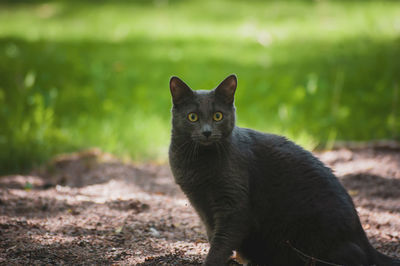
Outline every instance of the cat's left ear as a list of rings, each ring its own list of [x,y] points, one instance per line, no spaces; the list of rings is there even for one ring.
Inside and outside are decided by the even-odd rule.
[[[215,90],[216,95],[221,98],[228,104],[233,104],[234,100],[234,96],[237,86],[237,80],[236,75],[232,74],[233,75],[228,76],[225,80],[221,82]]]

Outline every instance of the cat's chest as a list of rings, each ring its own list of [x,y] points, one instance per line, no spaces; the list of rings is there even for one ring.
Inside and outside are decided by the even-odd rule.
[[[174,174],[175,179],[178,184],[182,186],[182,189],[185,189],[186,187],[197,186],[198,189],[209,186],[212,186],[214,182],[223,177],[225,172],[221,162],[215,162],[211,159],[208,160],[206,159],[191,161],[185,161],[184,158],[176,158],[171,161],[171,167]]]

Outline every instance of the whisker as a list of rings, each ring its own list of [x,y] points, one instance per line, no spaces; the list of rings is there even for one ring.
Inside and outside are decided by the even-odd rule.
[[[173,150],[176,152],[180,152],[183,147],[184,149],[187,145],[188,143],[189,145],[190,141],[189,139],[188,141],[186,141],[180,145],[175,149]]]
[[[216,142],[217,153],[219,162],[221,162],[222,158],[222,154],[221,153],[223,152],[219,149],[221,149],[220,146],[219,142]]]

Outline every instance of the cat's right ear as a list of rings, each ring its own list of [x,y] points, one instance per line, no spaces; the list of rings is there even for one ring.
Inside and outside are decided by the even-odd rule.
[[[193,92],[188,85],[185,84],[182,80],[175,76],[172,76],[170,80],[170,89],[174,105],[181,103],[184,99],[193,95]]]

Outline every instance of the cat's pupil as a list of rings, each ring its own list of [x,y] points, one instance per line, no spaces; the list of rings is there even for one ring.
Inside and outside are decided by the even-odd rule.
[[[198,119],[198,117],[196,113],[189,113],[188,115],[188,119],[192,122],[196,122]]]

